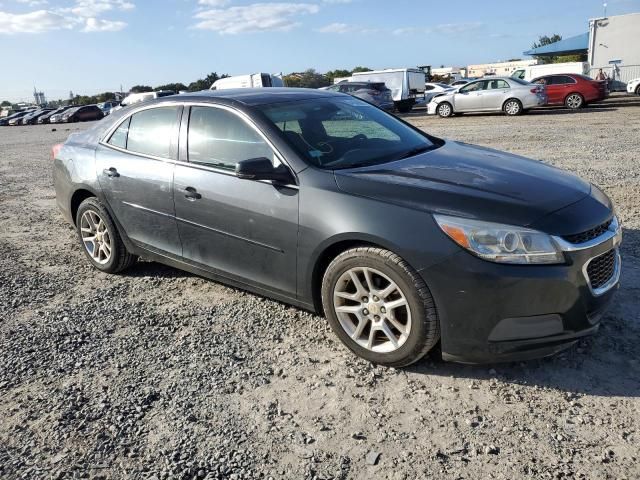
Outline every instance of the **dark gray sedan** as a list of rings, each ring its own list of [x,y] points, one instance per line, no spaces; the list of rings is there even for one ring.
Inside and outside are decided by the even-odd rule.
[[[433,137],[357,98],[333,92],[283,88],[210,91],[159,99],[116,112],[86,131],[72,134],[64,144],[53,147],[55,185],[58,204],[66,219],[76,227],[80,244],[89,262],[100,271],[116,273],[134,264],[138,255],[324,314],[341,341],[355,353],[375,363],[402,367],[418,360],[440,341],[444,359],[472,362],[523,359],[553,354],[597,330],[604,309],[618,286],[620,229],[610,200],[599,189],[570,174],[530,159]]]

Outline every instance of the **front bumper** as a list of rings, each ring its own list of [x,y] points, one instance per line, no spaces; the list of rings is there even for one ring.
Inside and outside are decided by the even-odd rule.
[[[635,93],[635,92],[637,88],[640,83],[635,83],[635,82],[633,83],[628,83],[626,89],[628,93]]]
[[[566,263],[557,265],[511,265],[488,262],[462,250],[443,262],[420,272],[435,298],[441,329],[441,346],[444,359],[466,363],[482,363],[527,360],[551,355],[573,345],[578,339],[597,331],[601,318],[617,289],[620,273],[620,261],[618,246],[621,240],[621,233],[618,227],[616,231],[603,236],[604,240],[592,241],[582,245],[563,245]],[[586,265],[595,258],[612,250],[616,251],[616,268],[609,282],[601,288],[592,288],[586,270]]]
[[[427,104],[427,114],[430,115],[435,115],[437,111],[438,104],[432,101]]]

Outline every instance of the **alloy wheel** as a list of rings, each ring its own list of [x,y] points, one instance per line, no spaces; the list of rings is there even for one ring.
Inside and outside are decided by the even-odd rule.
[[[505,110],[507,114],[512,115],[517,115],[520,111],[520,106],[518,102],[514,101],[509,101],[505,106]]]
[[[567,106],[572,109],[576,109],[580,107],[582,104],[582,98],[577,94],[573,94],[568,97],[567,98],[566,103],[567,101]]]
[[[100,264],[105,264],[109,262],[112,254],[112,247],[111,238],[105,222],[98,213],[92,210],[88,210],[81,216],[80,228],[82,240],[85,247],[91,258],[96,262]]]
[[[451,115],[451,107],[446,102],[438,107],[438,111],[439,115],[443,117],[447,117]]]
[[[411,311],[406,297],[398,285],[386,275],[375,269],[367,267],[354,267],[344,272],[334,286],[333,299],[333,305],[340,324],[349,337],[362,347],[374,352],[387,353],[397,350],[406,342],[411,330]]]

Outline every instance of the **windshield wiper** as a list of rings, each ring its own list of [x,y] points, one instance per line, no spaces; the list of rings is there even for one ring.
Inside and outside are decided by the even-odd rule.
[[[393,160],[399,160],[408,158],[425,152],[434,148],[433,147],[433,146],[422,145],[424,146],[416,147],[404,153],[395,159]]]

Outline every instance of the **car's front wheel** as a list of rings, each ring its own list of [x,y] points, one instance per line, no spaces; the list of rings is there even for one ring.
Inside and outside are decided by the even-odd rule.
[[[439,326],[435,305],[429,289],[415,270],[399,256],[387,250],[371,247],[361,247],[348,250],[336,257],[327,268],[322,282],[322,301],[325,314],[334,332],[347,347],[362,358],[377,364],[396,367],[405,366],[415,362],[424,356],[439,340]]]
[[[99,200],[93,197],[85,200],[80,204],[76,216],[76,224],[78,236],[84,251],[91,264],[96,268],[107,273],[116,273],[129,267],[136,261],[137,257],[128,252],[108,212]]]
[[[447,102],[443,102],[438,105],[437,110],[438,115],[443,118],[451,117],[454,114],[452,106]]]

